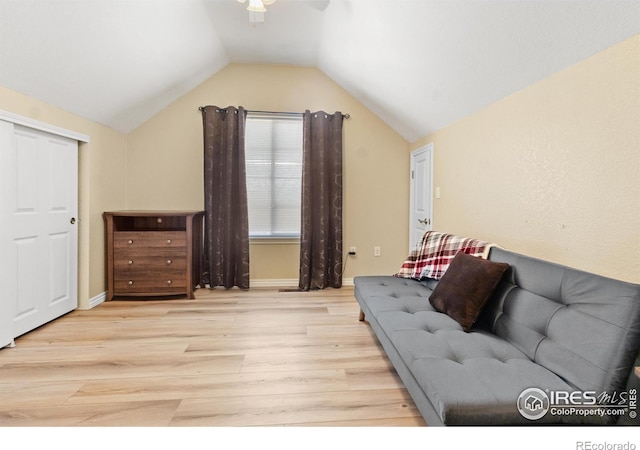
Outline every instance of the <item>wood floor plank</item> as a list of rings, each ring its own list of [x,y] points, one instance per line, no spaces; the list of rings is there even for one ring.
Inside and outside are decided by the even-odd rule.
[[[31,346],[42,347],[53,344],[57,347],[67,345],[77,345],[79,341],[78,336],[87,330],[87,325],[82,323],[75,322],[71,319],[65,316],[61,318],[36,329],[16,339],[16,343],[23,347],[29,347]],[[111,320],[107,322],[92,323],[82,342],[86,344],[100,344],[114,335],[117,331],[120,321]],[[0,350],[0,362],[2,358],[4,350]]]
[[[113,300],[113,301],[101,304],[99,307],[88,310],[76,310],[64,317],[79,321],[88,319],[92,322],[96,322],[103,318],[110,320],[116,319],[121,320],[141,318],[162,317],[170,311],[173,307],[166,301],[159,301],[149,300],[145,301],[137,300]],[[189,304],[190,301],[185,299],[182,304],[183,307]]]
[[[368,368],[351,368],[345,370],[349,385],[349,390],[365,390],[388,389],[401,389],[405,387],[396,372],[387,368]]]
[[[141,354],[148,358],[178,358],[184,354],[188,346],[187,342],[153,343],[139,343],[134,346],[132,342],[110,341],[99,344],[90,345],[78,343],[74,345],[46,346],[32,346],[8,349],[0,354],[0,365],[10,363],[37,364],[56,362],[77,362],[103,360],[115,360],[126,358],[138,360]],[[0,384],[3,378],[0,377]]]
[[[404,389],[393,390],[333,392],[325,393],[275,395],[236,397],[221,399],[186,399],[181,403],[170,425],[176,426],[255,426],[276,425],[330,421],[366,420],[415,416],[419,414]]]
[[[346,339],[342,337],[309,337],[301,334],[281,335],[273,335],[230,337],[194,342],[188,346],[186,352],[190,354],[215,355],[225,355],[242,353],[246,355],[253,354],[285,353],[318,352],[358,350],[374,350],[379,347],[372,341],[370,336],[351,336]]]
[[[1,366],[3,382],[37,381],[84,380],[111,378],[146,377],[161,374],[176,376],[180,375],[232,373],[238,373],[244,360],[244,355],[195,357],[184,356],[177,358],[170,356],[161,358],[156,355],[147,356],[139,354],[123,356],[119,358],[108,357],[96,360],[43,362],[44,363],[8,363]]]
[[[342,303],[338,304],[332,304],[326,306],[330,315],[347,315],[351,317],[358,317],[359,312],[360,308],[355,300],[353,303],[347,304]]]
[[[342,325],[331,324],[327,325],[309,325],[307,328],[307,335],[311,337],[321,337],[325,338],[330,337],[340,337],[344,338],[354,336],[366,336],[375,339],[374,335],[370,328],[367,324],[357,321],[355,314],[346,324]]]
[[[234,319],[228,318],[217,321],[211,320],[191,319],[176,319],[167,317],[162,320],[140,320],[133,323],[121,324],[116,334],[112,335],[109,339],[110,342],[116,343],[120,341],[144,343],[155,343],[164,342],[168,343],[177,342],[182,342],[187,344],[195,340],[201,340],[211,338],[218,338],[223,336],[231,330]]]
[[[13,427],[28,426],[50,427],[55,426],[73,427],[84,426],[117,426],[121,427],[150,426],[169,426],[180,401],[174,400],[172,401],[164,401],[96,404],[84,405],[66,405],[54,407],[42,407],[26,409],[19,409],[8,412],[0,411],[0,426],[9,426]]]
[[[331,316],[328,314],[316,315],[302,315],[276,316],[258,318],[249,316],[239,316],[234,323],[234,327],[239,328],[255,327],[260,328],[273,328],[277,327],[288,326],[293,323],[303,323],[307,326],[322,325],[351,325],[357,321],[357,317],[354,318],[346,316]]]
[[[373,349],[364,351],[341,351],[308,353],[287,353],[251,354],[247,355],[241,369],[242,372],[257,372],[302,370],[315,370],[333,368],[349,369],[354,368],[390,368],[390,364],[381,349]]]
[[[0,383],[0,412],[4,406],[9,405],[15,409],[51,406],[61,406],[83,386],[84,381],[67,381],[59,382],[47,380],[43,382],[26,382]]]
[[[296,334],[302,336],[307,336],[307,327],[303,325],[292,325],[288,322],[285,326],[264,327],[238,326],[234,325],[231,329],[224,333],[222,337],[227,338],[242,338],[250,336],[257,337],[279,336]]]
[[[334,370],[258,373],[228,374],[217,374],[206,376],[155,377],[120,379],[93,380],[86,383],[68,399],[68,404],[98,403],[182,399],[222,398],[257,395],[279,395],[283,394],[346,391],[350,387],[344,370]]]

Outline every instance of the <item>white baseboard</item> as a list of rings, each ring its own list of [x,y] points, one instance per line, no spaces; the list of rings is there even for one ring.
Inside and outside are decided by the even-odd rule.
[[[106,299],[107,292],[105,291],[95,296],[89,300],[89,309],[91,309],[97,306],[105,301]]]
[[[255,288],[294,288],[298,286],[299,279],[250,279],[250,287]],[[343,278],[343,286],[353,286],[353,278]]]

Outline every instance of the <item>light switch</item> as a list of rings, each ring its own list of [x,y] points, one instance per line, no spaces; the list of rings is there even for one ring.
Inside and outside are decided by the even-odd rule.
[[[440,199],[441,195],[441,190],[439,186],[437,187],[436,188],[435,193],[435,197],[436,199]]]

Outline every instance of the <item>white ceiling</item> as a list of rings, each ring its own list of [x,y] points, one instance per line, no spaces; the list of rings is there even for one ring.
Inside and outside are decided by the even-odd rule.
[[[246,7],[235,0],[0,0],[0,84],[127,133],[231,62],[275,63],[318,67],[408,140],[414,141],[512,93],[640,32],[640,0],[623,1],[607,0],[330,0],[278,0],[266,9],[265,24],[250,25]]]

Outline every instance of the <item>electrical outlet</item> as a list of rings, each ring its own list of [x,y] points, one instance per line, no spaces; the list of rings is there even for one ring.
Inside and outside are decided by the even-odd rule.
[[[356,248],[357,247],[354,246],[350,247],[349,251],[349,255],[354,256],[356,255]]]
[[[381,255],[381,247],[377,246],[375,246],[374,249],[374,256],[376,257],[380,257]]]

